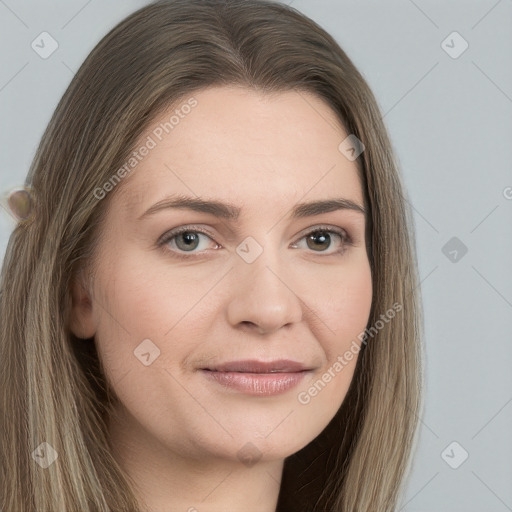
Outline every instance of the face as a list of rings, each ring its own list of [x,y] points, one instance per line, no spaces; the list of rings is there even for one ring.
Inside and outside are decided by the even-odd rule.
[[[152,146],[109,198],[111,202],[94,261],[94,280],[74,289],[73,330],[81,337],[94,337],[108,380],[119,399],[117,411],[124,430],[159,451],[195,459],[279,460],[301,449],[322,432],[342,404],[352,378],[357,359],[354,342],[366,327],[371,307],[372,279],[365,243],[365,216],[356,206],[363,207],[363,193],[355,161],[348,160],[337,147],[348,136],[324,101],[309,93],[285,92],[271,96],[239,88],[217,87],[195,93],[195,107],[184,109],[168,134],[160,123],[169,122],[175,108],[156,118],[137,146]],[[342,199],[354,208],[327,207],[325,201]],[[195,203],[173,203],[178,198],[191,198]],[[297,208],[299,204],[321,202],[315,207]]]

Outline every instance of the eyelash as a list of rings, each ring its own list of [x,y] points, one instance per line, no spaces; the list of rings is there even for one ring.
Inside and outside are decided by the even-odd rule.
[[[299,241],[315,233],[321,232],[338,235],[341,239],[342,247],[331,253],[328,253],[326,256],[342,255],[348,247],[353,245],[353,241],[346,231],[328,226],[320,225],[311,230],[302,236],[298,241]],[[213,240],[211,234],[204,230],[195,226],[181,226],[162,235],[157,243],[158,247],[164,246],[176,237],[185,232],[190,233],[201,233]],[[195,253],[187,254],[177,251],[174,249],[166,248],[167,251],[171,252],[173,256],[182,259],[189,259],[198,257],[201,255]],[[326,251],[311,251],[320,254]]]

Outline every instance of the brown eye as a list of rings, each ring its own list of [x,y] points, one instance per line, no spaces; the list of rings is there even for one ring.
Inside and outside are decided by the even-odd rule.
[[[327,256],[337,254],[341,254],[346,250],[347,246],[352,245],[352,240],[348,234],[343,230],[339,228],[324,227],[322,226],[308,233],[299,240],[306,239],[306,248],[319,254]],[[338,238],[338,247],[336,247],[335,239]],[[298,247],[298,242],[293,247]]]
[[[307,236],[307,241],[308,247],[315,251],[318,250],[322,251],[328,248],[331,244],[331,238],[330,234],[326,231],[317,231]]]

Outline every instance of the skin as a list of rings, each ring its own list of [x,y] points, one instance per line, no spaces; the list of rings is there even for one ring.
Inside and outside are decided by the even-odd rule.
[[[270,96],[240,88],[222,86],[194,93],[198,104],[138,165],[109,199],[111,203],[94,260],[94,279],[73,285],[72,331],[81,338],[94,337],[107,377],[120,401],[109,427],[116,458],[134,481],[139,498],[150,511],[239,512],[251,504],[251,512],[275,512],[284,458],[300,450],[322,432],[338,410],[349,387],[357,359],[357,354],[308,404],[299,403],[298,394],[307,391],[351,345],[368,323],[372,294],[371,271],[364,241],[365,215],[352,210],[339,210],[303,218],[290,219],[290,212],[295,203],[343,197],[363,206],[363,194],[356,165],[337,149],[347,134],[328,105],[310,93],[287,91]],[[222,362],[245,359],[291,359],[315,368],[296,387],[275,396],[250,396],[209,381],[198,369],[208,362]],[[242,209],[237,221],[218,218],[212,214],[182,209],[165,209],[139,220],[143,213],[167,195],[177,193],[229,202]],[[199,234],[199,246],[192,245],[195,256],[183,261],[172,254],[189,254],[181,236],[158,248],[157,239],[175,227],[205,228],[212,236]],[[329,241],[307,243],[307,235],[323,224],[346,231],[353,241],[339,254],[345,243],[333,232]],[[244,260],[235,250],[250,235],[264,250],[251,264]],[[161,354],[147,367],[133,353],[144,339],[150,339]],[[246,464],[237,453],[248,443],[254,445],[254,463]],[[158,117],[139,141],[144,141],[156,125],[169,119],[174,109]]]

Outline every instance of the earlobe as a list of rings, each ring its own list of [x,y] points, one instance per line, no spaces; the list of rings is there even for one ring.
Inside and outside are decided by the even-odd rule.
[[[82,278],[82,274],[72,277],[70,285],[71,304],[69,320],[69,327],[72,333],[77,337],[81,339],[87,339],[91,338],[95,335],[96,329],[93,316],[93,303],[91,294]]]

